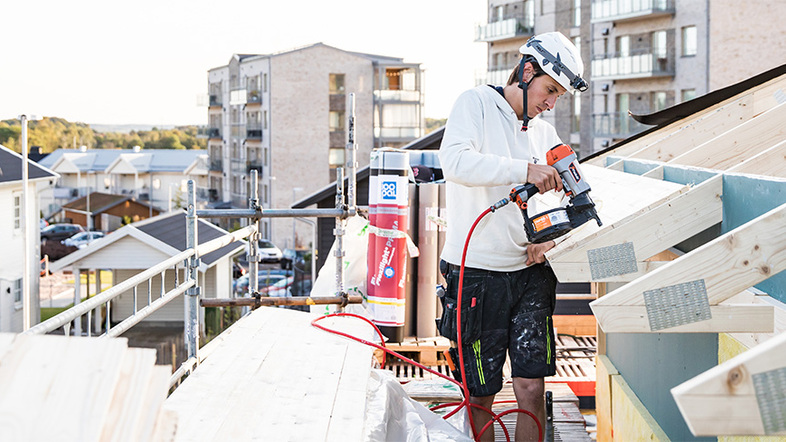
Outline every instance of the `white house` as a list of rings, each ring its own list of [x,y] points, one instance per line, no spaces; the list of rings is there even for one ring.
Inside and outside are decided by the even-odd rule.
[[[207,185],[208,164],[206,152],[202,150],[186,150],[96,149],[92,150],[70,149],[58,149],[41,160],[40,164],[56,172],[61,176],[54,190],[42,204],[46,216],[53,214],[64,204],[91,191],[128,195],[149,203],[163,211],[169,210],[185,199],[184,191],[186,182],[190,179],[195,181],[197,188],[197,201],[206,204],[211,197]]]
[[[56,271],[68,268],[74,272],[92,270],[111,270],[115,285],[181,252],[186,250],[186,217],[183,211],[177,210],[128,225],[53,263],[51,269]],[[245,241],[237,241],[215,251],[200,257],[198,282],[203,298],[227,298],[231,296],[232,273],[232,257],[245,250]],[[184,315],[183,301],[174,300],[144,320],[147,325],[170,325],[182,327]],[[129,290],[111,302],[110,314],[112,323],[119,322],[133,314],[133,292]],[[149,289],[151,299],[156,301],[161,295],[161,275],[153,278],[151,284],[144,282],[137,287],[137,311],[147,305]],[[199,219],[198,224],[198,240],[200,244],[222,236],[227,232],[206,221]],[[165,293],[176,285],[176,280],[183,282],[184,271],[181,263],[176,270],[168,269],[163,276]],[[204,315],[200,313],[200,322],[204,327]]]
[[[27,241],[29,269],[29,292],[31,325],[40,321],[39,289],[39,262],[40,256],[39,221],[39,194],[53,186],[58,174],[29,160],[27,194],[28,208],[26,217],[22,217],[24,192],[22,177],[23,157],[0,144],[0,214],[0,242],[3,246],[4,253],[0,254],[0,332],[21,332],[23,327],[23,314],[24,240],[24,219],[29,237]]]

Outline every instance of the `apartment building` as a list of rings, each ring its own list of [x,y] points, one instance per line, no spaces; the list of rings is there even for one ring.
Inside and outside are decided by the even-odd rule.
[[[424,129],[422,71],[419,63],[406,63],[400,58],[352,52],[318,43],[293,50],[267,55],[234,54],[227,65],[208,70],[208,125],[209,185],[220,197],[220,207],[247,208],[250,194],[250,170],[257,170],[259,204],[265,208],[286,208],[299,199],[335,180],[337,167],[344,167],[347,138],[348,94],[355,93],[355,142],[358,148],[358,164],[367,165],[371,148],[386,146],[401,146],[421,136]],[[310,239],[312,227],[289,219],[263,219],[261,234],[275,242],[280,247],[306,247]]]
[[[563,140],[569,142],[582,157],[649,128],[632,119],[629,114],[649,114],[761,73],[786,61],[786,28],[773,23],[771,18],[786,15],[786,2],[749,2],[744,5],[730,0],[565,0],[552,2],[531,0],[519,1],[489,0],[489,20],[478,27],[476,40],[488,43],[489,65],[483,81],[500,85],[518,60],[518,47],[534,34],[557,30],[571,38],[581,50],[585,65],[585,78],[589,79],[590,89],[581,95],[565,96],[558,107],[544,118],[554,124]]]
[[[584,78],[590,79],[589,73],[590,47],[589,43],[590,27],[589,7],[582,8],[582,0],[558,0],[554,1],[532,0],[488,0],[488,21],[477,26],[475,41],[488,43],[488,69],[483,73],[476,75],[476,84],[486,84],[503,85],[507,83],[508,77],[520,58],[519,47],[534,35],[552,31],[559,31],[572,40],[580,50],[585,64]],[[579,155],[588,155],[590,145],[591,103],[587,98],[586,93],[562,96],[552,111],[544,113],[540,117],[552,124],[564,142],[569,143]]]

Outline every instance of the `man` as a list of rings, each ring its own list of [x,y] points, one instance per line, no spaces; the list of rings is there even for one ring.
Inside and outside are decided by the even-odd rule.
[[[458,98],[448,119],[439,155],[447,186],[447,235],[442,257],[448,285],[440,333],[455,340],[457,288],[462,252],[470,227],[483,211],[508,195],[513,186],[524,183],[534,183],[541,193],[562,190],[562,182],[556,170],[546,164],[546,151],[562,143],[552,125],[535,117],[555,107],[558,98],[568,91],[585,91],[588,84],[582,79],[583,65],[578,49],[562,34],[554,32],[535,36],[519,49],[523,56],[504,87],[479,86],[464,93]],[[533,412],[545,429],[544,377],[555,374],[555,343],[551,317],[554,309],[556,278],[545,262],[545,253],[556,245],[554,241],[537,244],[528,244],[520,211],[510,208],[491,213],[476,228],[467,251],[462,296],[462,350],[471,403],[491,409],[495,394],[502,388],[502,368],[509,350],[511,360],[513,385],[519,408]],[[536,440],[538,426],[528,415],[518,414],[515,440]],[[486,412],[472,409],[475,430],[479,431],[491,418]],[[483,434],[483,440],[494,440],[492,429]]]

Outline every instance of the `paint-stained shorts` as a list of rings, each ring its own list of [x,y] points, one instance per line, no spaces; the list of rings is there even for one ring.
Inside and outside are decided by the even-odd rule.
[[[556,348],[552,319],[556,298],[556,278],[550,267],[540,263],[516,272],[496,272],[466,267],[464,274],[461,317],[464,364],[468,380],[468,387],[472,396],[481,397],[495,394],[501,390],[503,379],[502,371],[506,358],[506,352],[510,352],[513,377],[532,378],[541,378],[554,375],[556,371]],[[443,313],[440,323],[440,332],[451,340],[456,341],[456,307],[459,273],[459,266],[449,265],[446,276],[447,288],[443,303]],[[457,349],[453,349],[452,353],[454,361],[458,367]],[[453,375],[460,380],[458,371]]]

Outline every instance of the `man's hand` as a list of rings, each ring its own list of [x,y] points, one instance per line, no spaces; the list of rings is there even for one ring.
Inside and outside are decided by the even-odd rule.
[[[526,265],[539,264],[545,262],[545,253],[555,247],[555,241],[548,241],[543,243],[537,244],[529,244],[527,247],[527,258]]]
[[[563,189],[561,177],[553,166],[533,164],[528,164],[527,178],[527,182],[531,183],[537,186],[540,194],[542,194],[553,189],[560,191]]]

